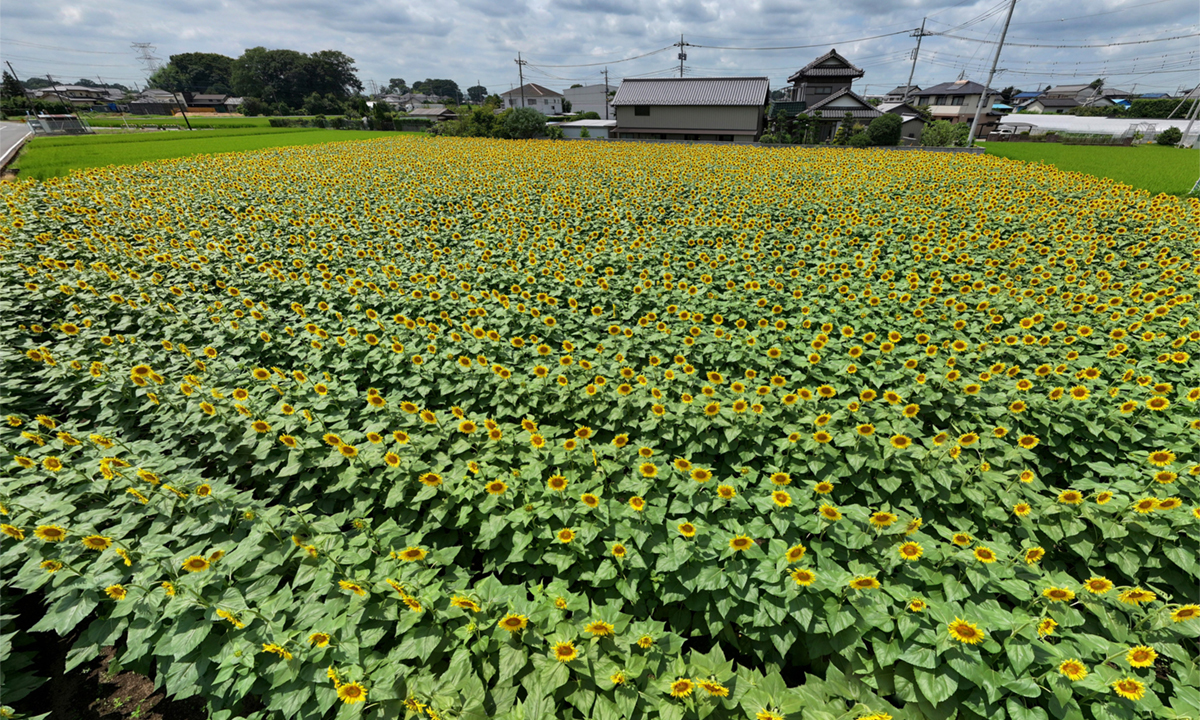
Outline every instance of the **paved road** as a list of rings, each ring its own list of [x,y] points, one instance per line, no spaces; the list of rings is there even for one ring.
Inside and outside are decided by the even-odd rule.
[[[9,159],[9,154],[10,150],[19,144],[21,140],[31,133],[31,130],[23,123],[0,122],[0,161],[5,162]]]

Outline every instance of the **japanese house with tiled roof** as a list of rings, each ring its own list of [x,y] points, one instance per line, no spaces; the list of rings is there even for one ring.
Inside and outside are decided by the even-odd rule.
[[[614,136],[623,139],[702,141],[743,143],[756,141],[763,131],[764,112],[769,96],[769,83],[767,77],[725,77],[721,78],[639,78],[623,80],[612,101],[617,121]]]
[[[788,78],[788,82],[793,85],[789,93],[789,102],[783,109],[791,115],[794,108],[818,119],[815,142],[824,142],[832,138],[841,124],[848,122],[852,125],[867,125],[875,118],[883,114],[868,101],[851,90],[852,81],[863,76],[865,72],[832,48],[828,53],[817,58]]]
[[[864,72],[832,48],[829,52],[817,58],[788,78],[788,82],[792,85],[789,101],[804,102],[811,106],[829,98],[843,89],[848,90],[854,80],[863,77]]]

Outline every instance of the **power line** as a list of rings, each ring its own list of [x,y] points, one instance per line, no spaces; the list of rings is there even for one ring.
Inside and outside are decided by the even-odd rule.
[[[99,51],[93,51],[47,45],[15,40],[0,39],[0,43],[26,46],[35,48],[53,50],[63,52],[68,52],[90,54],[113,55],[127,55],[123,52]]]
[[[129,69],[131,67],[129,63],[113,65],[109,64],[81,63],[53,60],[45,60],[17,55],[8,54],[7,57],[27,62],[39,63],[45,65],[62,66],[85,67],[91,68],[98,67],[108,67]]]
[[[1125,6],[1112,10],[1050,20],[1014,22],[1013,25],[1026,25],[1047,24],[1060,22],[1064,22],[1077,19],[1084,19],[1123,12],[1133,9],[1169,2],[1174,2],[1177,0],[1151,0],[1153,1],[1134,5]]]
[[[630,61],[651,56],[669,50],[676,45],[670,45],[665,47],[635,56],[614,60],[583,64],[556,65],[540,63],[541,67],[558,68],[593,67],[619,63]]]
[[[768,51],[802,49],[806,49],[858,42],[911,33],[916,28],[908,28],[899,31],[864,37],[831,41],[827,40],[816,44],[770,47],[738,47],[716,46],[697,44],[689,44],[693,47],[712,49],[747,51]]]
[[[1062,49],[1100,48],[1145,44],[1170,41],[1189,38],[1200,37],[1200,33],[1190,33],[1192,34],[1181,35],[1164,38],[1121,42],[1109,42],[1094,44],[1062,44],[1058,45],[1030,43],[1005,43],[1011,46]],[[943,37],[947,37],[960,40],[990,44],[997,44],[997,41],[975,38],[957,36],[939,32],[934,34]]]

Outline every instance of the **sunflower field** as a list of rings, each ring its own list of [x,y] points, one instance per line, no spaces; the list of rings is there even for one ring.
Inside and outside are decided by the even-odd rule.
[[[75,637],[67,672],[115,647],[110,669],[141,671],[175,697],[203,696],[211,717],[826,720],[1195,718],[1200,712],[1200,202],[998,158],[947,154],[398,137],[102,169],[0,187],[0,461],[0,632],[6,712],[34,714],[46,677],[37,632]]]

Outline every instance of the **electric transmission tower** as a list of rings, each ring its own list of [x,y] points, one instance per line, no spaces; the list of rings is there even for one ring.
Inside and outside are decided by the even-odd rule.
[[[155,47],[152,43],[132,43],[131,47],[139,53],[137,59],[143,64],[148,75],[152,75],[162,67],[162,59],[154,55]]]

